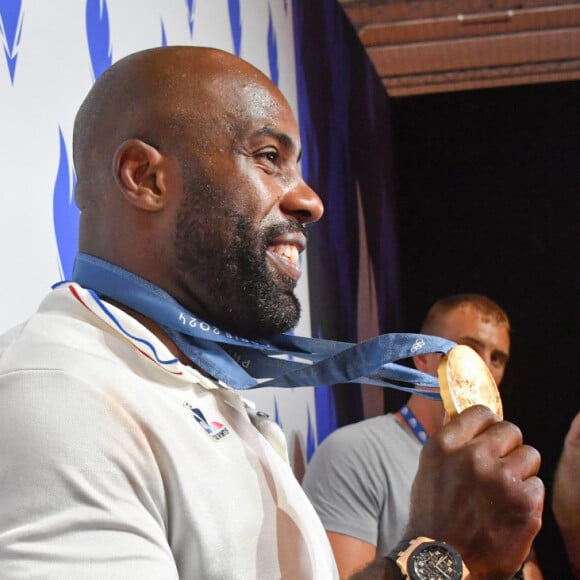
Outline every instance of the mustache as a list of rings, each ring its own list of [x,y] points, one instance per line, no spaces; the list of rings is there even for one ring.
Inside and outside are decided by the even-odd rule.
[[[293,222],[282,222],[268,226],[263,230],[262,235],[263,240],[267,243],[268,241],[285,234],[300,233],[304,236],[307,241],[309,237],[309,230],[306,223]]]

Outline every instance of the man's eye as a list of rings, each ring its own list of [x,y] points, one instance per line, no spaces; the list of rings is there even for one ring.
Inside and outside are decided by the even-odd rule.
[[[500,367],[505,365],[507,361],[505,357],[501,356],[492,356],[491,359],[491,363],[495,366],[496,366]]]
[[[269,151],[264,151],[258,154],[258,157],[260,157],[264,159],[273,164],[274,164],[278,161],[279,155],[276,151],[268,150]]]

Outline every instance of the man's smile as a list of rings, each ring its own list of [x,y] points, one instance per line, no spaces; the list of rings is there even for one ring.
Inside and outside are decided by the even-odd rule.
[[[267,254],[276,267],[280,270],[287,276],[296,281],[300,278],[301,273],[301,269],[299,261],[299,255],[304,249],[306,245],[306,240],[304,235],[300,231],[276,237],[267,247]]]

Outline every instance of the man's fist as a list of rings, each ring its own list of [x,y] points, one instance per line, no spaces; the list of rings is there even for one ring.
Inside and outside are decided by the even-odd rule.
[[[545,488],[537,475],[540,465],[540,454],[533,448],[523,444],[521,431],[514,424],[500,420],[487,407],[475,406],[464,411],[431,437],[422,450],[419,468],[412,490],[410,523],[405,536],[424,535],[448,542],[459,550],[473,578],[510,578],[520,567],[530,550],[533,540],[540,528]]]

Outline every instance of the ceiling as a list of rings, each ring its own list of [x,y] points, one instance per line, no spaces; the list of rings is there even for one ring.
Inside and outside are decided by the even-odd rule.
[[[580,79],[580,2],[535,0],[339,0],[358,34],[389,95],[396,97],[521,84],[542,83]]]

